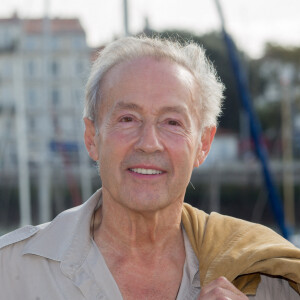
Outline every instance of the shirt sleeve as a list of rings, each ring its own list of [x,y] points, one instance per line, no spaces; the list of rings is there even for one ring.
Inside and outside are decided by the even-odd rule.
[[[249,300],[284,300],[282,299],[289,300],[298,300],[300,299],[300,295],[289,285],[288,281],[283,279],[270,277],[269,276],[261,275],[261,281],[258,287],[257,292],[255,296],[248,296]]]

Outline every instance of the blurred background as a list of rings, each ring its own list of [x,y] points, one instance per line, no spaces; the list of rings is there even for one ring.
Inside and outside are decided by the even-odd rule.
[[[299,244],[300,220],[300,22],[299,14],[300,4],[299,0],[251,0],[203,1],[191,0],[109,0],[1,0],[0,15],[0,235],[23,225],[47,222],[64,209],[77,205],[88,199],[101,185],[95,164],[89,159],[83,143],[82,113],[84,98],[84,88],[91,64],[97,54],[109,42],[124,35],[158,34],[166,38],[194,41],[204,46],[219,75],[226,86],[224,108],[217,134],[207,161],[193,175],[187,191],[186,201],[208,212],[214,211],[267,225]]]

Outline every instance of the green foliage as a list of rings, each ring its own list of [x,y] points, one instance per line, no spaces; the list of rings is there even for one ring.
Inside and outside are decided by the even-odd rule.
[[[266,58],[272,59],[276,59],[284,62],[288,62],[300,65],[300,47],[284,47],[276,44],[268,43],[267,43],[265,47],[265,53],[263,59],[268,59]]]
[[[261,120],[261,124],[263,131],[270,130],[270,129],[279,132],[281,128],[281,103],[279,102],[273,102],[263,106],[257,108],[257,112],[260,120]]]
[[[253,99],[258,96],[265,90],[267,83],[267,79],[260,76],[259,77],[259,72],[261,65],[261,60],[250,60],[249,63],[248,75],[249,85],[250,92]]]

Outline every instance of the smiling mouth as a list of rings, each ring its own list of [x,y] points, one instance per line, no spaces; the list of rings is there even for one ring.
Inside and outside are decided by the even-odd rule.
[[[144,175],[155,175],[162,174],[163,172],[159,170],[152,169],[136,168],[132,168],[132,169],[130,168],[129,170],[135,173],[141,174]]]

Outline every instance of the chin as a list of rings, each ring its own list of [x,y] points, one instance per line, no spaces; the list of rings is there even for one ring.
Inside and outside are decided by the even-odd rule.
[[[132,195],[124,200],[123,205],[133,211],[140,212],[140,213],[145,212],[154,212],[163,209],[169,205],[170,201],[169,202],[165,196],[165,198],[160,196],[146,194],[148,195],[141,195],[141,194],[137,196]]]

